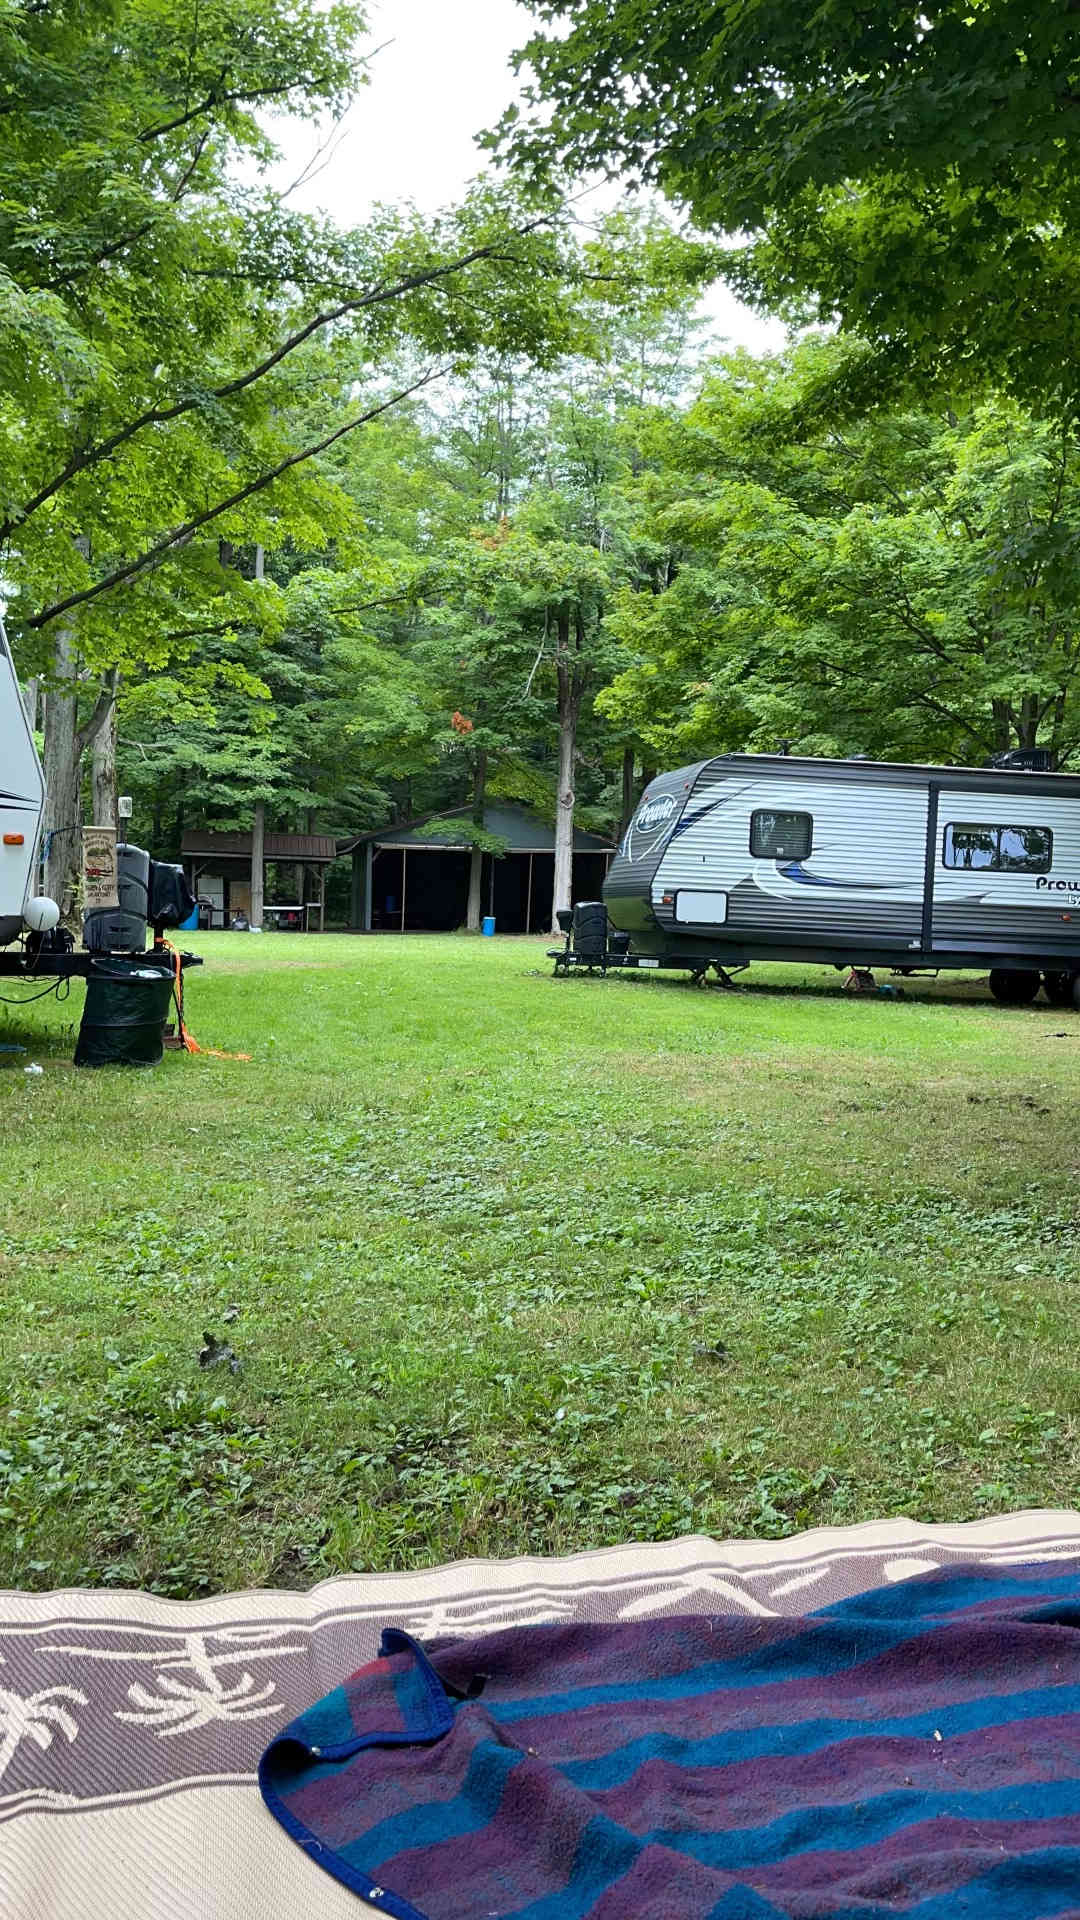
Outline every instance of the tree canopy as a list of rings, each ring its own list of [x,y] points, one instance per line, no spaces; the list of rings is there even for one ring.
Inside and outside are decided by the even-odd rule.
[[[321,449],[481,350],[511,349],[539,361],[580,345],[579,306],[564,295],[578,274],[614,287],[627,263],[606,257],[586,263],[554,197],[479,183],[457,210],[426,221],[408,207],[382,210],[353,232],[290,210],[287,196],[241,181],[237,160],[258,166],[275,152],[256,110],[285,103],[291,113],[336,112],[365,75],[354,48],[365,24],[362,8],[254,0],[192,9],[173,0],[100,0],[80,10],[8,6],[0,22],[0,542],[16,632],[43,633],[78,609],[82,654],[115,663],[190,622],[222,583],[206,560],[221,538],[274,545],[295,516],[333,520],[333,504],[306,464]]]
[[[990,377],[1029,402],[1072,415],[1080,404],[1080,142],[1080,11],[1045,0],[932,0],[925,6],[772,0],[726,8],[684,0],[659,8],[643,0],[533,0],[541,25],[520,56],[534,71],[525,115],[511,107],[500,130],[504,151],[534,167],[630,175],[660,188],[708,230],[754,236],[727,268],[736,288],[773,306],[841,322],[876,341],[894,382],[914,367],[970,384]]]
[[[541,369],[605,351],[605,335],[638,299],[656,315],[701,284],[708,252],[665,226],[620,214],[580,232],[557,192],[479,178],[457,207],[427,219],[408,206],[379,208],[355,231],[294,211],[260,171],[275,152],[265,111],[335,116],[364,79],[362,5],[256,0],[186,7],[175,0],[95,0],[80,10],[12,4],[0,10],[0,541],[8,619],[20,665],[44,690],[52,890],[62,892],[77,844],[80,766],[99,732],[120,715],[161,716],[167,737],[138,747],[162,777],[159,810],[174,789],[193,802],[203,766],[226,816],[257,802],[309,812],[329,798],[349,818],[372,810],[377,763],[407,766],[438,730],[431,692],[391,622],[366,626],[359,610],[410,601],[434,534],[427,507],[396,541],[351,486],[361,471],[342,451],[412,399],[486,361]],[[168,740],[170,711],[187,716],[187,740]]]
[[[636,488],[646,529],[671,556],[666,582],[622,592],[611,625],[634,661],[600,700],[609,717],[631,722],[662,758],[687,759],[727,747],[772,750],[785,738],[809,752],[978,763],[995,751],[1044,744],[1062,764],[1080,747],[1080,450],[1062,425],[1034,420],[1006,398],[988,398],[961,415],[940,407],[877,409],[856,421],[807,427],[802,407],[806,383],[841,368],[850,351],[837,340],[809,340],[788,356],[758,361],[743,353],[718,363],[684,416],[657,416],[651,431],[653,465]]]

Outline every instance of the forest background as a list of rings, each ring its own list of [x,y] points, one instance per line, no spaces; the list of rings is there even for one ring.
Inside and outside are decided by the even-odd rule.
[[[9,630],[48,772],[46,891],[74,899],[81,822],[115,822],[117,785],[131,793],[155,854],[168,856],[189,828],[296,828],[345,835],[459,806],[478,884],[485,798],[524,802],[556,825],[557,907],[567,901],[573,823],[617,837],[652,770],[717,751],[761,748],[976,763],[1010,746],[1044,745],[1062,767],[1080,751],[1080,482],[1073,369],[1075,142],[1064,141],[1078,26],[1045,8],[932,8],[917,31],[898,9],[829,8],[828,33],[799,5],[742,39],[738,9],[686,67],[695,7],[666,8],[662,28],[637,0],[578,0],[534,9],[543,24],[528,52],[534,91],[491,138],[488,170],[443,214],[380,206],[353,230],[293,208],[275,173],[274,113],[333,125],[366,78],[363,8],[245,0],[92,0],[76,12],[1,1],[0,27],[0,566]],[[789,346],[771,356],[718,350],[699,319],[702,292],[718,277],[790,323]],[[626,182],[625,196],[581,191],[602,176]]]

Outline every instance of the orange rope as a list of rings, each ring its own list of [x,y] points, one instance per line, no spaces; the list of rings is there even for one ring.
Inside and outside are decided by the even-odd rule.
[[[202,1047],[186,1027],[183,1012],[183,986],[181,957],[179,951],[166,939],[160,943],[173,956],[174,974],[173,994],[176,1006],[179,1034],[182,1048],[189,1053],[206,1057],[250,1062],[252,1055],[243,1052],[231,1053],[216,1049]]]

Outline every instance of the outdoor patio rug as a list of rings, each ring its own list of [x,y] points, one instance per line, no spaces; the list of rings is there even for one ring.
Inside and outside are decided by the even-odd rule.
[[[798,1615],[941,1566],[973,1561],[989,1566],[1080,1559],[1080,1513],[1029,1512],[962,1526],[927,1527],[901,1520],[810,1533],[781,1542],[722,1542],[693,1537],[652,1546],[629,1546],[548,1561],[471,1562],[418,1573],[350,1576],[324,1583],[307,1593],[253,1592],[189,1603],[96,1591],[0,1595],[0,1912],[6,1920],[190,1920],[340,1920],[373,1909],[312,1865],[262,1806],[255,1777],[259,1755],[277,1731],[376,1654],[383,1626],[400,1626],[423,1640],[549,1621],[631,1621],[674,1614]]]

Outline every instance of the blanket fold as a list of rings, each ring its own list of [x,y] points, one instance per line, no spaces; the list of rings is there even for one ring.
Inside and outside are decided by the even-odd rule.
[[[395,1920],[872,1920],[902,1912],[916,1920],[1062,1920],[1080,1908],[1080,1572],[1054,1563],[1043,1566],[947,1568],[798,1619],[726,1615],[522,1628],[422,1645],[394,1627],[385,1630],[379,1656],[288,1726],[263,1754],[259,1781],[267,1807],[316,1863]]]

